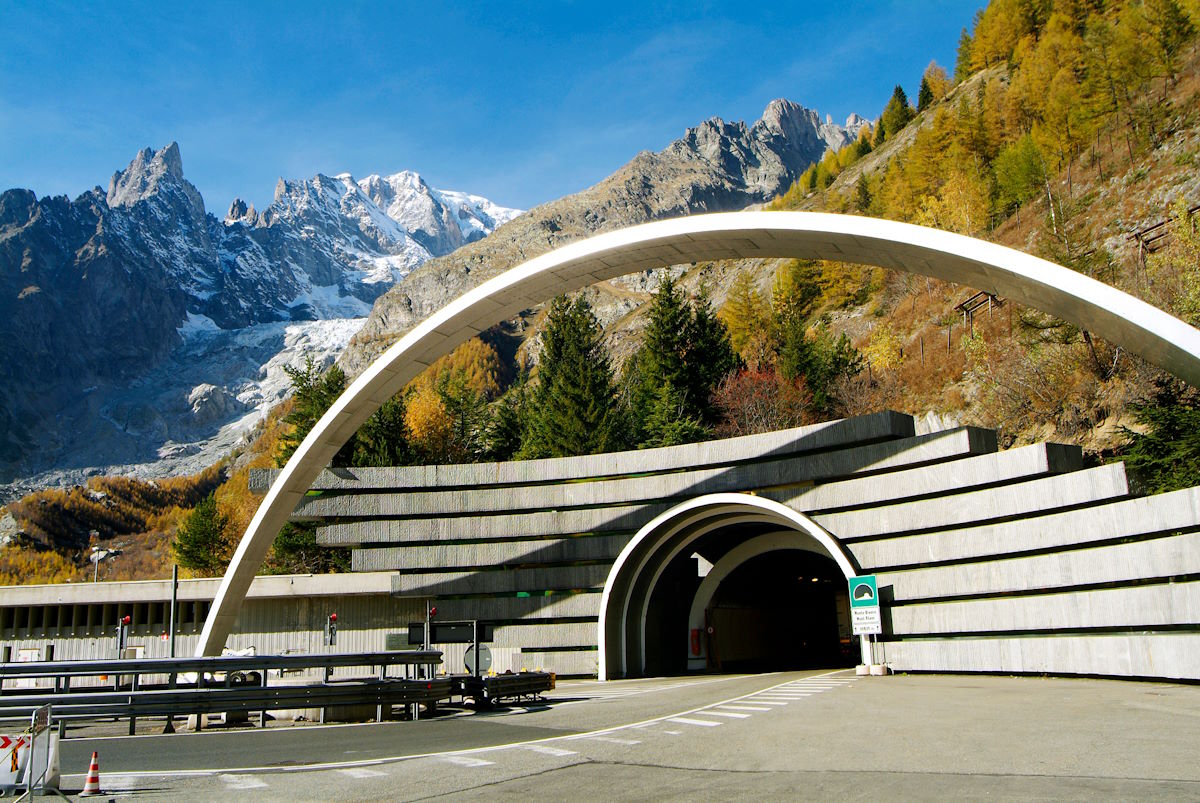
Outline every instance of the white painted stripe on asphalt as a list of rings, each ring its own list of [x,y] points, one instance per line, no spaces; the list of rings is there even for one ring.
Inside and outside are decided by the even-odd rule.
[[[729,711],[724,711],[712,709],[708,709],[703,712],[706,715],[718,716],[730,718],[743,719],[750,718],[751,714],[733,712]]]
[[[377,777],[385,777],[388,773],[363,767],[357,767],[353,768],[347,768],[336,770],[340,773],[353,778],[361,779]]]
[[[479,767],[493,765],[494,762],[470,756],[460,755],[446,755],[438,757],[443,761],[465,767]]]
[[[667,721],[680,724],[684,724],[698,726],[712,727],[725,724],[721,722],[708,720],[695,719],[684,717],[670,717]]]
[[[541,754],[559,757],[563,757],[573,755],[577,755],[577,752],[541,744],[528,744],[523,746],[524,749]]]
[[[726,710],[746,711],[761,712],[772,711],[773,709],[767,706],[739,705],[728,704],[719,706],[719,708]]]
[[[748,699],[755,703],[774,706],[784,706],[788,704],[788,701],[754,697]]]
[[[264,788],[268,786],[266,782],[254,776],[248,775],[226,775],[217,776],[225,783],[227,790],[246,790]]]
[[[591,740],[626,745],[636,745],[642,743],[638,740],[633,740],[601,735],[594,736],[585,736],[583,737]]]

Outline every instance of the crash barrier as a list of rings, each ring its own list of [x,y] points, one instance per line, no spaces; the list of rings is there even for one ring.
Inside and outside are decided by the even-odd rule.
[[[51,706],[45,705],[35,709],[29,719],[30,723],[27,729],[19,733],[0,733],[0,796],[22,791],[24,798],[37,790],[43,794],[57,790],[60,777],[58,746],[58,735],[50,729],[52,719]]]
[[[458,692],[464,698],[472,698],[479,707],[489,708],[501,701],[536,697],[543,693],[554,689],[556,684],[556,673],[544,672],[522,672],[477,676],[473,675],[455,676],[458,683]]]
[[[52,703],[60,737],[65,735],[65,724],[70,721],[130,717],[130,734],[134,733],[137,716],[181,716],[229,712],[259,712],[262,725],[267,710],[340,706],[376,705],[376,719],[382,718],[384,706],[428,703],[451,697],[456,688],[450,678],[422,679],[387,676],[391,667],[418,668],[425,675],[442,662],[440,651],[416,650],[353,654],[237,656],[14,663],[0,664],[0,723],[28,719],[36,708]],[[271,673],[312,670],[324,670],[324,682],[305,685],[270,685]],[[372,677],[330,680],[334,668],[370,667]],[[3,688],[8,681],[53,679],[53,688]],[[77,685],[72,689],[73,680],[105,678],[104,685]]]

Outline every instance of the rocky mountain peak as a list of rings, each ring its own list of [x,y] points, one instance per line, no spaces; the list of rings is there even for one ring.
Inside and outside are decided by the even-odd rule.
[[[258,219],[258,214],[252,203],[248,203],[240,198],[235,198],[231,204],[224,221],[227,226],[239,222],[249,226],[254,226]]]
[[[196,205],[203,215],[203,201],[196,189],[184,179],[182,160],[178,143],[172,142],[157,152],[146,147],[137,154],[126,169],[115,173],[110,180],[106,203],[111,207],[129,207],[158,193],[162,189],[168,187],[181,189],[187,196],[190,202]]]

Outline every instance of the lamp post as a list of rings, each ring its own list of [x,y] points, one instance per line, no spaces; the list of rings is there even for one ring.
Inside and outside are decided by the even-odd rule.
[[[92,546],[90,558],[94,565],[93,583],[98,582],[98,568],[101,561],[108,560],[121,554],[121,550],[115,550],[103,549],[98,546]]]

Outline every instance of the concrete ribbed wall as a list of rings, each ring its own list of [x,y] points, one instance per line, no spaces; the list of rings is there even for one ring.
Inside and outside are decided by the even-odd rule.
[[[495,648],[516,661],[569,674],[596,672],[601,594],[616,556],[643,526],[674,505],[706,494],[740,492],[773,499],[809,516],[832,534],[862,573],[877,573],[887,608],[878,656],[900,670],[1040,672],[1196,678],[1195,646],[1200,624],[1200,489],[1140,498],[1120,464],[1085,468],[1078,448],[1045,443],[997,453],[994,433],[965,427],[916,437],[912,419],[887,412],[825,425],[713,443],[563,460],[460,466],[325,471],[296,515],[319,520],[322,543],[354,546],[354,569],[391,572],[392,594],[415,600],[436,598],[444,616],[497,621]],[[254,478],[260,489],[270,481],[266,472]]]

